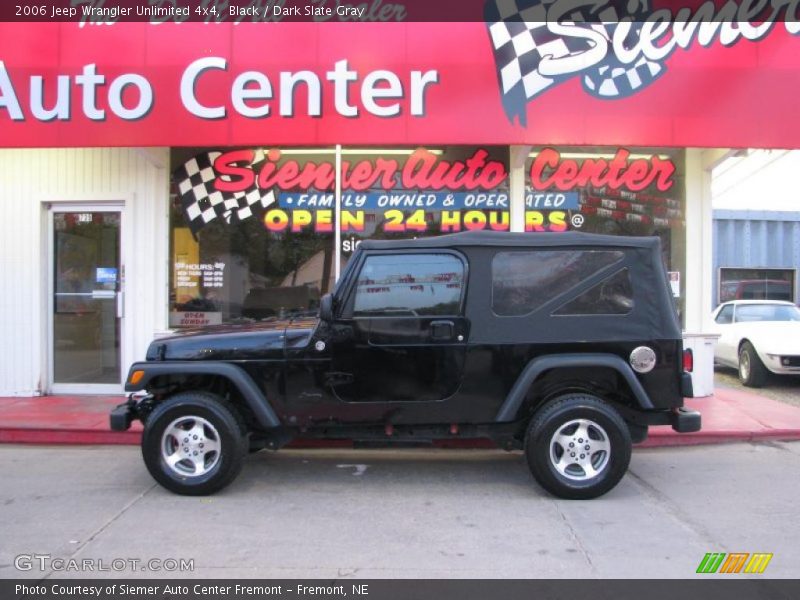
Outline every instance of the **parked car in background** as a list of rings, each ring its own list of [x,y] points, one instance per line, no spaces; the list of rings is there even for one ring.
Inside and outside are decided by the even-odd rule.
[[[732,300],[769,300],[790,301],[793,296],[793,285],[790,281],[775,279],[753,279],[749,280],[727,281],[722,283],[720,289],[720,302],[726,302]]]
[[[720,364],[737,368],[740,380],[745,386],[758,387],[765,385],[770,372],[778,374],[800,374],[800,309],[790,302],[762,300],[737,300],[721,304],[712,315],[716,332],[720,334],[715,350],[715,360]]]

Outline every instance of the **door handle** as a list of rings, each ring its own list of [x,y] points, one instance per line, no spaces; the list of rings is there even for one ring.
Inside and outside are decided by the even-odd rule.
[[[453,338],[455,326],[453,321],[445,320],[439,320],[430,322],[430,338],[436,340],[449,340]]]
[[[117,318],[122,319],[124,316],[124,295],[121,291],[116,293],[116,306]]]
[[[340,385],[348,385],[355,382],[355,378],[354,374],[345,372],[327,372],[324,376],[325,385],[332,387]]]

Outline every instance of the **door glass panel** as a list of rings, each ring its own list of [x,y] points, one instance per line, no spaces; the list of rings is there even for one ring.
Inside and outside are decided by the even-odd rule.
[[[408,316],[457,315],[463,286],[464,267],[460,260],[453,255],[437,254],[423,255],[408,254],[404,255],[380,255],[367,257],[357,282],[353,316]]]
[[[53,351],[54,383],[116,384],[120,382],[120,332],[117,305],[120,288],[120,212],[54,212],[54,278]]]

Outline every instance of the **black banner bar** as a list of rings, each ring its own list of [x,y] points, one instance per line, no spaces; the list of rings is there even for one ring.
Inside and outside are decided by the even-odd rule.
[[[337,600],[344,598],[363,600],[572,600],[577,598],[596,600],[749,600],[794,600],[800,596],[800,580],[773,580],[734,575],[702,580],[433,580],[283,580],[115,579],[0,580],[0,599],[5,600],[84,600],[94,598],[105,600],[236,600],[254,599],[265,600]]]
[[[561,0],[413,0],[3,0],[0,4],[0,22],[73,22],[88,25],[101,25],[122,22],[140,22],[163,23],[169,22],[246,23],[303,22],[480,22],[500,18],[505,21],[540,20],[534,16],[546,14],[545,20],[579,20],[585,22],[597,22],[628,18],[643,20],[642,14],[652,15],[668,10],[671,19],[685,21],[699,19],[704,22],[724,21],[731,22],[797,21],[800,8],[795,0]]]

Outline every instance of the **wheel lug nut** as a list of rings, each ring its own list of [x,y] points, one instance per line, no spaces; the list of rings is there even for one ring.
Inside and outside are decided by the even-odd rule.
[[[586,449],[587,451],[590,450],[590,445],[587,444],[585,447],[585,451]]]
[[[198,438],[197,434],[196,436],[195,434],[193,437],[194,440],[197,440]]]
[[[570,448],[574,447],[574,443],[572,442],[570,442],[569,447],[572,447]]]
[[[572,452],[571,455],[573,457],[575,457],[576,453],[575,455],[575,452]]]
[[[583,443],[583,439],[581,438],[579,438],[578,442],[581,443]]]
[[[193,453],[194,456],[197,456],[198,454],[197,450],[196,452],[195,450]]]
[[[202,443],[200,443],[199,446],[200,448],[204,448],[204,444]],[[587,448],[588,450],[588,445]]]
[[[582,454],[580,456],[581,459],[585,458],[585,456],[586,455]]]

